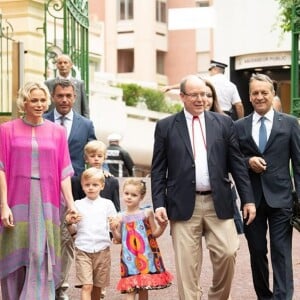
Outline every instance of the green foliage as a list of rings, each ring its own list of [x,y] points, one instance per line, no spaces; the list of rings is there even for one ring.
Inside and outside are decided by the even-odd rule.
[[[141,94],[141,89],[142,89],[139,85],[135,84],[121,84],[117,86],[123,89],[123,99],[127,106],[136,106],[137,103]]]
[[[148,88],[142,88],[142,92],[141,96],[145,99],[145,103],[147,104],[148,109],[155,111],[162,112],[162,111],[165,112],[167,111],[167,105],[164,98],[164,94],[161,92],[160,91]]]
[[[168,103],[165,99],[164,93],[155,89],[147,88],[142,87],[136,84],[121,84],[117,86],[123,89],[123,99],[127,106],[136,106],[141,99],[144,99],[148,109],[153,111],[169,113],[174,113],[179,111],[183,108],[180,104],[176,103]]]
[[[280,12],[280,16],[279,25],[283,32],[288,32],[292,31],[293,27],[293,23],[299,23],[300,21],[300,0],[275,0],[279,2]],[[293,21],[293,9],[294,5],[296,9],[295,19]]]
[[[182,110],[183,107],[181,103],[175,103],[173,104],[168,104],[168,112],[171,113],[171,114],[176,113]]]

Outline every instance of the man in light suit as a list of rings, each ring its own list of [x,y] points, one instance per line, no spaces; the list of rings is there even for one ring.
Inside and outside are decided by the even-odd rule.
[[[44,115],[45,118],[51,121],[62,125],[66,128],[68,139],[69,150],[72,164],[75,172],[74,176],[78,176],[85,170],[84,147],[87,142],[96,139],[94,128],[92,121],[75,112],[72,108],[76,97],[74,85],[70,80],[60,79],[62,80],[56,80],[55,84],[53,88],[52,97],[55,107],[53,110]],[[74,250],[73,241],[63,220],[61,226],[61,234],[62,246],[61,244],[62,258],[61,285],[57,290],[56,300],[68,299],[67,295],[65,292],[68,287],[68,283],[67,282],[72,262],[74,258]]]
[[[239,242],[233,218],[234,212],[229,171],[233,175],[241,200],[243,208],[243,215],[246,220],[246,224],[250,224],[255,217],[255,207],[247,167],[242,158],[232,120],[228,116],[204,110],[207,100],[205,82],[196,76],[190,75],[183,79],[180,85],[180,95],[184,105],[184,110],[176,114],[159,121],[156,126],[151,175],[152,199],[156,218],[159,223],[170,221],[171,233],[175,255],[176,270],[179,296],[180,300],[199,300],[201,296],[200,278],[202,255],[202,236],[204,236],[210,255],[213,267],[213,275],[212,284],[207,295],[209,300],[226,299],[230,298],[230,289],[234,273],[236,252],[239,246]]]
[[[294,175],[294,187],[298,196],[300,195],[300,131],[298,121],[295,117],[275,111],[272,107],[273,100],[275,93],[272,80],[264,74],[255,74],[251,77],[249,86],[250,100],[255,110],[252,114],[236,122],[236,126],[238,134],[240,147],[249,169],[249,174],[254,193],[257,210],[257,215],[255,219],[249,226],[245,227],[245,235],[247,239],[250,255],[253,281],[257,299],[288,300],[293,299],[292,243],[292,228],[290,224],[290,218],[292,214],[292,199],[293,181],[290,174]],[[267,253],[268,253],[267,232],[268,227],[273,275],[273,290],[269,286],[269,271]]]
[[[45,83],[49,90],[51,95],[52,94],[55,83],[58,79],[66,79],[71,80],[75,88],[76,99],[73,105],[73,109],[78,113],[87,118],[89,118],[89,105],[85,90],[84,81],[72,77],[71,72],[73,65],[73,63],[69,55],[62,54],[57,56],[56,61],[56,66],[59,73],[57,77],[53,79],[49,79],[45,81]],[[49,110],[50,112],[54,107],[54,105],[50,105]]]

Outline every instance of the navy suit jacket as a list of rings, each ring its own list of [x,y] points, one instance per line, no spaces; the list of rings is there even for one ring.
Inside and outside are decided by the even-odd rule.
[[[84,81],[80,80],[77,79],[72,77],[71,80],[75,88],[76,98],[75,103],[74,101],[73,109],[84,117],[89,118],[89,104],[88,99],[86,95],[84,83]],[[45,83],[49,90],[51,95],[54,87],[54,85],[58,77],[57,78],[46,80]],[[49,111],[53,110],[54,108],[54,104],[52,103],[49,107]]]
[[[249,173],[255,197],[257,208],[259,205],[263,194],[266,201],[269,206],[275,208],[292,208],[292,193],[293,185],[290,168],[290,162],[292,163],[295,187],[298,197],[300,194],[300,130],[298,121],[295,117],[282,113],[274,112],[274,113],[273,124],[270,135],[263,153],[261,153],[252,137],[252,124],[253,114],[235,122],[239,139],[240,148],[245,157],[246,162],[248,165],[249,158],[253,156],[258,156],[263,157],[267,164],[267,168],[265,172],[258,174],[254,172],[249,168]]]
[[[74,112],[73,121],[70,133],[68,140],[69,151],[73,168],[74,168],[75,174],[73,175],[79,175],[83,172],[85,168],[84,151],[84,147],[86,143],[92,140],[96,140],[95,130],[92,121],[88,119],[73,111]],[[44,118],[54,122],[54,110],[44,114]]]
[[[161,207],[166,207],[169,219],[172,220],[186,220],[191,218],[194,210],[196,194],[195,163],[192,148],[185,116],[183,111],[157,122],[155,130],[155,138],[152,162],[151,178],[152,198],[154,209]],[[242,204],[254,202],[254,198],[249,178],[247,167],[244,161],[238,145],[238,141],[233,122],[230,117],[216,113],[210,112],[205,112],[207,155],[208,167],[214,205],[217,216],[221,219],[233,218],[234,212],[229,172],[231,172],[235,181],[241,200]]]

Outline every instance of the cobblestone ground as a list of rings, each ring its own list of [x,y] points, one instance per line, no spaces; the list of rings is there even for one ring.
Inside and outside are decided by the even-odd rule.
[[[232,292],[231,296],[232,300],[254,300],[256,299],[252,284],[251,273],[249,262],[249,256],[247,246],[247,242],[242,234],[240,237],[241,244],[237,257],[236,270],[232,287]],[[174,275],[174,282],[172,286],[164,290],[152,291],[149,292],[149,300],[174,300],[178,299],[177,292],[176,276],[173,251],[170,237],[167,231],[158,240],[166,268]],[[110,300],[115,300],[124,299],[124,297],[117,292],[115,288],[119,278],[119,255],[120,247],[117,245],[112,245],[112,262],[111,285],[107,290],[107,295],[105,299]],[[293,257],[294,273],[294,283],[295,287],[294,300],[300,300],[300,234],[295,231],[294,234]],[[207,293],[212,277],[212,272],[208,252],[204,248],[204,257],[201,278],[201,283],[204,293],[202,300],[207,300]],[[80,299],[79,289],[71,288],[69,294],[71,300]],[[74,275],[73,272],[71,276],[72,279]]]
[[[237,255],[236,270],[232,288],[231,300],[256,300],[255,293],[253,289],[247,243],[244,235],[240,235],[240,248]],[[165,266],[174,276],[174,282],[172,286],[163,290],[153,291],[149,291],[149,299],[162,300],[178,300],[177,292],[176,275],[174,260],[174,255],[171,240],[169,233],[169,228],[167,228],[165,232],[158,240],[159,246],[161,251]],[[124,297],[117,292],[115,287],[119,279],[119,261],[120,245],[112,245],[111,249],[112,255],[111,286],[107,290],[106,300],[115,300],[124,299]],[[294,233],[293,255],[294,273],[294,279],[295,287],[294,300],[300,300],[300,233],[296,231]],[[201,278],[201,286],[202,284],[204,294],[201,300],[207,300],[207,293],[212,277],[212,271],[208,252],[205,247],[205,241],[203,240],[204,257]],[[144,204],[151,204],[150,179],[147,177],[147,192]],[[79,289],[71,288],[69,294],[71,300],[75,300],[80,299]],[[71,275],[74,279],[74,270]],[[120,180],[120,186],[122,186],[122,180]]]
[[[240,235],[240,248],[237,255],[236,270],[231,293],[232,300],[254,300],[256,299],[252,283],[250,266],[249,261],[249,257],[246,240],[243,235]],[[158,240],[165,266],[174,276],[174,282],[171,287],[161,290],[149,292],[149,299],[162,300],[178,300],[177,292],[176,275],[174,263],[174,255],[168,228],[165,232]],[[119,278],[119,261],[120,245],[112,245],[111,249],[112,255],[111,286],[107,288],[106,300],[121,300],[125,298],[117,292],[115,288]],[[294,231],[293,248],[294,283],[295,287],[294,300],[300,300],[300,232]],[[204,294],[201,300],[207,300],[207,293],[212,277],[212,271],[208,253],[205,247],[205,241],[203,241],[204,255],[201,279],[201,286],[202,284]],[[73,266],[69,282],[71,287],[69,288],[68,293],[70,300],[80,300],[80,289],[74,288],[75,270]],[[147,197],[145,200],[145,204],[151,203],[150,198],[150,191],[147,191]],[[149,188],[149,178],[146,186]],[[0,300],[7,300],[0,297]],[[35,299],[27,299],[31,300]]]

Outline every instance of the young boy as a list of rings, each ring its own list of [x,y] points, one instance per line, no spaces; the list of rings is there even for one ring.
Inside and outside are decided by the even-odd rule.
[[[116,210],[112,202],[108,199],[103,198],[99,196],[100,191],[103,190],[105,183],[105,178],[102,170],[94,167],[90,167],[82,173],[81,180],[82,187],[86,197],[80,200],[75,202],[75,206],[80,216],[75,219],[73,213],[67,213],[66,217],[66,221],[70,234],[75,237],[75,253],[76,275],[76,287],[81,287],[81,299],[88,300],[99,300],[101,295],[101,290],[109,285],[111,260],[110,251],[111,240],[110,240],[108,219],[116,215]]]
[[[105,172],[102,167],[105,160],[107,156],[107,149],[106,145],[102,141],[96,140],[92,140],[85,145],[84,150],[84,157],[87,167],[94,167],[104,171],[105,177],[105,185],[103,190],[101,190],[100,195],[102,197],[108,199],[112,201],[118,213],[120,210],[119,187],[119,183],[118,179]],[[73,197],[75,201],[81,199],[85,197],[85,195],[80,182],[81,180],[81,176],[75,176],[71,178],[72,185],[72,189]],[[105,289],[102,289],[101,294],[101,298],[105,298]]]
[[[84,148],[84,155],[85,161],[88,167],[94,167],[103,170],[102,167],[104,162],[106,158],[106,151],[107,147],[102,141],[94,140],[87,143]],[[108,176],[107,177],[105,173],[105,184],[104,189],[100,192],[100,196],[104,198],[110,199],[114,204],[117,211],[119,212],[120,210],[119,187],[119,183],[118,179],[112,176]],[[77,177],[72,177],[72,191],[74,200],[83,199],[85,196],[80,183],[80,176],[75,176]]]

